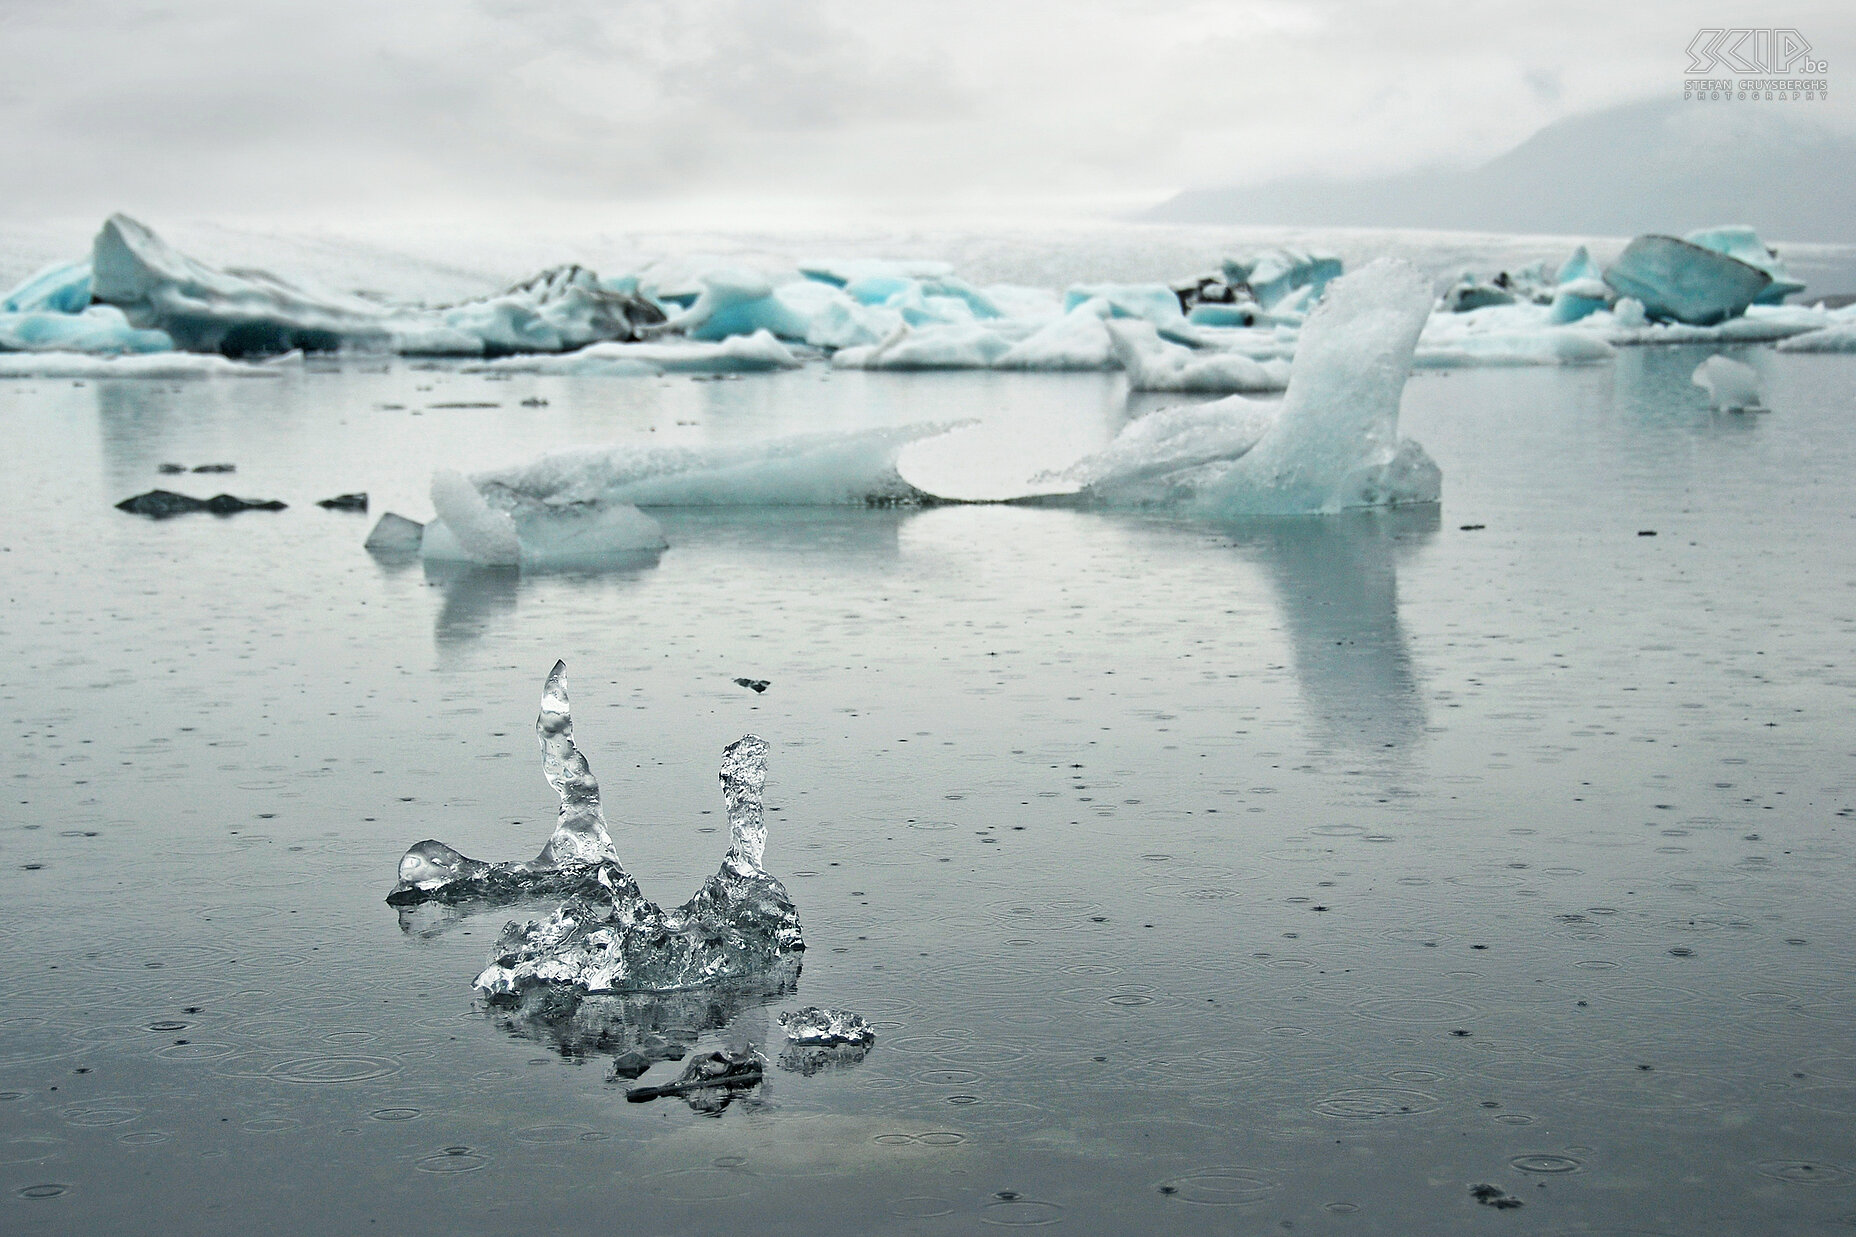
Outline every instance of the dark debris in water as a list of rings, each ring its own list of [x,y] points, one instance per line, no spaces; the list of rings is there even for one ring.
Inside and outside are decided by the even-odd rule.
[[[1485,1183],[1480,1183],[1469,1186],[1470,1196],[1479,1204],[1501,1210],[1518,1208],[1524,1206],[1523,1201],[1509,1194],[1496,1185]]]
[[[286,510],[286,504],[276,500],[243,499],[223,493],[204,500],[162,489],[155,489],[115,504],[119,510],[156,519],[163,519],[182,514],[201,512],[223,515],[249,510]]]
[[[334,497],[318,501],[316,505],[323,509],[366,512],[368,508],[368,496],[366,492],[351,492],[338,495]]]
[[[754,679],[743,677],[738,677],[733,680],[736,685],[748,688],[758,694],[764,693],[770,685],[770,681],[761,679]]]

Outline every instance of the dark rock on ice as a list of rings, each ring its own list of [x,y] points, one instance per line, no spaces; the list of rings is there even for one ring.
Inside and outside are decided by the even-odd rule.
[[[157,469],[158,473],[164,475],[175,475],[187,473],[187,467],[181,463],[161,463]]]
[[[770,685],[770,681],[740,677],[733,680],[735,684],[748,688],[758,694],[764,693]]]
[[[366,492],[350,492],[319,501],[315,504],[323,509],[366,512],[368,508],[368,496]]]
[[[236,465],[229,463],[213,463],[192,467],[191,472],[197,474],[229,474],[236,471]]]
[[[276,500],[247,500],[223,493],[204,500],[166,490],[155,489],[116,504],[117,509],[158,519],[194,512],[207,512],[225,515],[247,510],[284,510],[288,505]]]

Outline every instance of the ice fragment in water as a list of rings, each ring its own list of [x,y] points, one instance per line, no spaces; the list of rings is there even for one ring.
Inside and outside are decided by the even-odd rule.
[[[429,900],[456,901],[472,898],[597,888],[596,865],[619,867],[618,856],[604,825],[595,780],[586,761],[574,745],[563,661],[557,661],[546,683],[535,730],[544,756],[544,773],[561,798],[557,827],[534,861],[492,863],[472,858],[437,840],[423,840],[408,850],[399,863],[399,883],[387,899],[391,905],[407,905]]]
[[[1716,354],[1702,362],[1692,374],[1692,383],[1708,392],[1712,406],[1718,411],[1748,411],[1762,408],[1759,373],[1750,366]]]
[[[372,552],[401,553],[415,553],[419,550],[423,533],[423,525],[418,522],[388,511],[380,518],[364,543],[364,548]]]
[[[796,1044],[823,1046],[850,1043],[868,1043],[875,1039],[875,1032],[864,1018],[848,1011],[809,1006],[796,1011],[779,1013],[779,1021],[788,1040]]]
[[[614,860],[601,862],[593,871],[594,880],[545,919],[509,924],[497,942],[490,965],[475,980],[476,989],[493,1000],[520,1002],[540,991],[596,993],[687,988],[769,971],[804,948],[797,911],[782,883],[760,870],[766,837],[760,796],[765,778],[767,743],[749,734],[726,749],[721,777],[731,826],[731,845],[718,871],[683,905],[666,911],[643,897],[634,879]]]

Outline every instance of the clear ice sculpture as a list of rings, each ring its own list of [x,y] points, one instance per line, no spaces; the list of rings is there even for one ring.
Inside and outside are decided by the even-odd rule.
[[[766,774],[767,742],[750,734],[725,748],[720,776],[730,825],[730,846],[719,869],[686,904],[666,911],[645,898],[617,855],[600,810],[598,784],[573,740],[564,664],[557,662],[547,681],[536,726],[547,777],[561,799],[560,815],[553,834],[534,861],[494,864],[472,859],[433,839],[415,844],[400,861],[398,885],[388,899],[391,904],[561,892],[568,899],[546,919],[507,924],[474,987],[493,1002],[522,1005],[538,1000],[560,1015],[581,995],[691,988],[774,970],[805,949],[797,911],[782,883],[762,870],[766,833],[761,796]]]

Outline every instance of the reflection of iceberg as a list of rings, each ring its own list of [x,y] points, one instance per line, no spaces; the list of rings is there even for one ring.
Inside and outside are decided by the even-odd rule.
[[[1436,506],[1388,511],[1355,512],[1330,520],[1263,520],[1235,531],[1239,550],[1262,565],[1272,580],[1284,628],[1292,641],[1296,676],[1311,730],[1321,741],[1362,753],[1402,749],[1421,739],[1425,718],[1423,698],[1398,611],[1397,558],[1419,546],[1439,525]]]
[[[684,988],[768,972],[804,949],[797,912],[781,883],[761,869],[766,833],[761,800],[768,744],[751,734],[726,748],[721,776],[732,841],[718,872],[684,905],[667,911],[646,900],[616,854],[601,812],[598,785],[573,739],[563,663],[557,663],[547,681],[536,727],[548,780],[560,796],[560,817],[548,842],[533,861],[493,863],[472,859],[436,840],[418,842],[401,858],[398,884],[387,900],[394,905],[568,892],[568,900],[545,920],[507,925],[475,987],[494,1000],[520,1002],[529,999],[572,1002],[581,994]]]
[[[1133,422],[1103,451],[1085,459],[1064,474],[1078,484],[1081,499],[1113,505],[1173,505],[1216,516],[1320,513],[1345,509],[1438,501],[1442,475],[1420,446],[1398,436],[1398,404],[1433,297],[1428,283],[1410,264],[1383,259],[1333,282],[1304,328],[1287,394],[1272,419],[1273,406],[1235,396],[1207,405],[1152,415]]]

